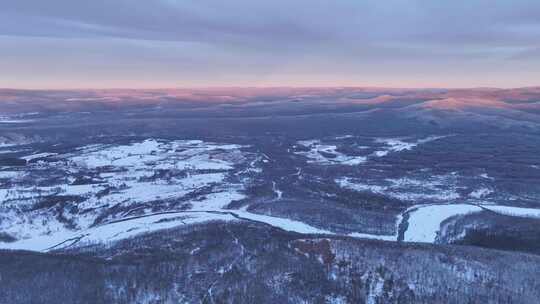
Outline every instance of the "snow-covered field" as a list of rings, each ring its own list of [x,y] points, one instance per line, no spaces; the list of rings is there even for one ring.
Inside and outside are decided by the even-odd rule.
[[[175,209],[167,204],[183,203],[177,207],[205,211],[220,210],[232,201],[245,198],[241,191],[244,186],[239,180],[233,179],[236,167],[253,160],[254,156],[241,151],[242,147],[237,145],[210,143],[197,140],[186,140],[166,141],[150,139],[123,145],[94,145],[81,147],[74,152],[60,155],[54,153],[42,152],[26,155],[25,160],[38,160],[28,165],[24,171],[13,169],[0,171],[0,232],[18,240],[26,240],[31,243],[42,237],[52,238],[88,229],[94,225],[120,219],[133,214],[145,214],[155,212],[156,208]],[[34,208],[41,204],[50,204],[51,208]],[[42,179],[46,184],[40,185]]]
[[[300,221],[264,215],[251,213],[244,209],[239,210],[232,210],[231,212],[237,215],[242,218],[254,221],[265,223],[271,226],[279,228],[288,231],[300,233],[305,234],[334,234],[333,232],[311,226]]]
[[[518,217],[533,218],[540,218],[540,209],[528,208],[513,207],[509,206],[486,205],[485,205],[482,205],[482,207],[489,210],[502,215],[514,216]]]
[[[220,214],[200,212],[184,212],[180,213],[169,213],[153,215],[135,218],[128,218],[121,221],[106,224],[78,231],[73,231],[65,230],[33,238],[24,239],[16,242],[2,244],[2,249],[13,249],[39,251],[45,251],[71,247],[98,244],[106,244],[138,235],[155,231],[177,227],[183,225],[197,224],[212,221],[233,221],[237,219],[230,214]]]
[[[414,141],[405,141],[406,138],[379,138],[375,139],[375,142],[385,144],[383,145],[387,146],[380,150],[374,152],[374,155],[378,157],[382,157],[387,155],[392,152],[398,152],[410,150],[421,144],[424,144],[430,142],[447,137],[448,136],[431,136],[425,138]]]
[[[347,165],[351,166],[358,165],[365,163],[372,157],[383,157],[389,154],[404,151],[411,150],[417,146],[423,144],[447,137],[448,136],[432,136],[415,140],[408,138],[375,138],[372,143],[378,150],[370,154],[362,155],[348,155],[339,151],[338,141],[336,144],[335,140],[341,140],[353,138],[351,136],[341,136],[333,138],[329,143],[319,139],[297,141],[297,144],[305,149],[310,149],[307,151],[296,151],[293,153],[306,157],[309,163],[324,165]],[[368,146],[357,146],[354,148],[361,150],[371,148]]]
[[[303,156],[307,158],[309,163],[314,163],[324,165],[340,164],[343,165],[358,165],[366,162],[367,158],[362,156],[349,156],[337,151],[338,147],[335,145],[328,144],[324,144],[319,140],[306,140],[302,141],[299,141],[298,144],[311,150],[307,151],[296,151],[295,153]]]
[[[0,231],[17,239],[12,242],[0,243],[0,248],[45,251],[49,249],[97,243],[108,243],[140,234],[184,225],[216,220],[227,221],[240,219],[260,222],[289,231],[308,234],[332,234],[332,232],[316,228],[299,221],[251,213],[245,210],[227,210],[223,208],[233,201],[243,199],[243,185],[237,181],[247,182],[242,175],[261,172],[256,165],[263,157],[242,152],[242,147],[237,145],[209,143],[197,140],[167,141],[150,139],[125,145],[91,145],[78,148],[75,152],[64,154],[42,152],[26,155],[24,159],[37,161],[24,170],[0,171],[0,181],[15,183],[0,188]],[[62,210],[62,216],[72,222],[68,225],[60,219],[55,208],[27,209],[35,204],[50,197],[61,197],[76,196],[82,200],[75,204],[77,212],[71,214]],[[25,179],[56,170],[65,175],[52,185],[42,186],[26,186]],[[168,200],[174,201],[184,199],[188,210],[153,213],[153,206]],[[212,188],[208,193],[192,195],[204,188]],[[277,198],[281,198],[282,192],[274,187]],[[87,183],[77,183],[82,177]],[[102,219],[96,226],[96,218]]]
[[[306,234],[332,235],[334,232],[309,225],[301,221],[247,212],[246,206],[238,210],[226,208],[229,204],[246,198],[244,191],[252,178],[263,171],[260,165],[270,160],[264,153],[246,152],[245,146],[207,142],[196,140],[168,140],[148,139],[124,144],[98,144],[83,146],[65,153],[35,151],[23,156],[28,162],[25,168],[5,167],[0,169],[0,236],[12,242],[0,242],[0,248],[25,249],[42,251],[60,244],[65,246],[112,242],[139,234],[188,224],[219,220],[223,221],[240,220],[261,222],[288,231]],[[398,241],[400,224],[408,224],[403,236],[406,242],[435,242],[443,221],[449,218],[487,209],[504,215],[540,218],[540,209],[497,206],[481,200],[491,196],[494,190],[488,183],[492,179],[484,173],[481,183],[465,191],[456,181],[460,178],[459,174],[431,175],[427,171],[405,177],[374,180],[344,177],[334,180],[340,187],[361,192],[371,192],[416,204],[395,217],[396,233],[392,235],[380,235],[355,232],[346,235],[351,237]],[[375,153],[364,157],[346,155],[338,151],[338,145],[325,144],[318,140],[297,142],[309,151],[294,151],[298,155],[303,155],[312,163],[323,165],[333,164],[354,165],[368,161],[370,157],[382,157],[395,152],[410,150],[420,144],[436,140],[442,137],[429,137],[413,141],[401,139],[377,139],[373,141],[380,145]],[[285,195],[276,182],[272,182],[271,190],[278,201]],[[9,143],[10,148],[19,146]]]
[[[437,175],[428,177],[424,179],[410,178],[386,179],[382,181],[361,181],[356,179],[345,177],[337,179],[335,183],[344,188],[361,192],[370,192],[387,196],[406,201],[413,201],[446,202],[459,199],[460,195],[455,181],[457,176],[451,174],[449,175]]]
[[[438,176],[430,176],[423,179],[410,178],[388,179],[381,181],[364,181],[346,177],[337,179],[336,182],[340,187],[361,192],[368,192],[411,202],[416,204],[403,212],[397,219],[398,226],[404,215],[408,213],[408,227],[404,235],[404,242],[422,242],[431,243],[435,242],[442,222],[453,216],[465,215],[474,212],[479,212],[486,209],[504,215],[522,217],[540,218],[540,209],[492,205],[483,199],[491,195],[495,192],[489,187],[476,188],[467,195],[460,195],[459,190],[464,189],[455,182],[460,177],[456,174]],[[381,236],[365,235],[358,233],[354,233],[350,236],[388,240],[397,240],[397,236]],[[426,204],[417,204],[421,202]]]
[[[0,116],[0,124],[20,124],[33,122],[33,120],[23,119],[17,119],[1,118]]]
[[[473,198],[480,199],[485,197],[489,195],[494,192],[492,189],[488,188],[479,188],[470,193],[469,196]]]
[[[460,215],[465,215],[470,213],[482,211],[482,208],[473,205],[463,204],[454,204],[450,205],[434,205],[420,206],[409,213],[408,227],[404,235],[404,242],[415,242],[434,243],[440,230],[441,223],[445,220],[453,216]]]

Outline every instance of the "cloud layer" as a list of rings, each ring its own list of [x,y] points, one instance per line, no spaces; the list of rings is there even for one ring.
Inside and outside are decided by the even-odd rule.
[[[0,83],[5,87],[141,87],[243,85],[307,85],[450,86],[500,86],[504,87],[536,85],[535,80],[540,78],[540,2],[531,0],[409,1],[282,0],[266,1],[233,0],[229,1],[208,0],[204,1],[172,0],[139,1],[131,0],[56,0],[42,1],[22,0],[14,1],[0,0],[0,70]]]

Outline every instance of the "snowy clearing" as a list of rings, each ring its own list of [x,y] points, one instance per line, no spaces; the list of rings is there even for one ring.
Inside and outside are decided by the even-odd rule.
[[[43,252],[48,250],[66,248],[72,246],[80,246],[96,244],[105,244],[136,236],[137,235],[177,227],[183,225],[196,224],[211,221],[233,221],[237,219],[231,215],[199,212],[183,212],[179,213],[171,213],[154,215],[124,220],[99,226],[76,232],[70,231],[62,231],[29,239],[25,239],[10,243],[0,243],[2,249],[10,249],[39,251]]]
[[[461,198],[455,184],[456,175],[449,175],[444,175],[432,176],[425,179],[404,178],[394,179],[387,179],[382,181],[360,181],[356,179],[346,177],[340,178],[335,181],[340,187],[360,192],[370,192],[383,195],[405,201],[410,201],[414,202],[421,201],[431,202],[436,201],[445,202]]]
[[[298,144],[311,150],[307,151],[297,151],[293,153],[304,156],[308,159],[308,163],[313,163],[323,165],[333,165],[337,164],[346,165],[352,166],[361,164],[367,161],[367,158],[363,156],[350,156],[343,153],[337,151],[338,147],[335,145],[322,144],[320,140],[307,140],[303,141],[299,141]]]
[[[540,218],[540,209],[530,208],[524,208],[507,206],[487,205],[482,205],[482,207],[491,211],[504,215],[520,217],[531,218]]]
[[[80,147],[73,152],[62,154],[44,152],[25,156],[26,161],[46,157],[46,162],[28,163],[24,172],[11,170],[0,171],[0,232],[18,240],[31,239],[84,230],[93,225],[117,220],[136,211],[137,214],[169,209],[168,204],[181,204],[192,210],[220,210],[233,201],[245,198],[241,191],[250,176],[241,176],[234,180],[229,179],[235,175],[235,167],[252,162],[255,156],[241,151],[242,146],[231,144],[222,144],[192,140],[177,140],[169,141],[150,139],[121,145],[99,144]],[[35,180],[48,180],[44,185],[35,184]],[[63,208],[61,218],[57,215],[60,204]],[[34,206],[52,206],[52,208],[38,208]]]
[[[465,215],[470,213],[482,211],[482,208],[477,206],[465,204],[454,204],[450,205],[435,205],[419,206],[414,210],[409,213],[408,227],[404,235],[404,242],[416,242],[435,243],[442,222],[450,217],[458,215]]]

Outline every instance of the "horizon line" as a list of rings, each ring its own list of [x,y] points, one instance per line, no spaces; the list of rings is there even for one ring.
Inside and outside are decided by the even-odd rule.
[[[28,87],[23,88],[11,87],[0,87],[0,91],[112,91],[133,90],[137,91],[150,90],[158,91],[165,90],[205,90],[228,89],[357,89],[412,90],[506,90],[529,89],[535,89],[540,88],[540,85],[508,87],[484,86],[475,86],[467,87],[455,86],[457,87],[450,86],[446,87],[442,86],[413,86],[409,87],[387,86],[335,85],[326,86],[282,85],[248,85],[244,86],[240,85],[222,86],[193,86],[141,87],[84,87],[62,88],[58,87],[50,88]]]

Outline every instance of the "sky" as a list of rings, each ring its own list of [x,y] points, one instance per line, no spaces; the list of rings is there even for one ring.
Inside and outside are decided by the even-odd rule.
[[[230,86],[368,86],[391,87],[519,87],[540,85],[540,1],[535,0],[305,0],[116,0],[0,0],[0,88],[66,89],[71,88],[152,88]]]

